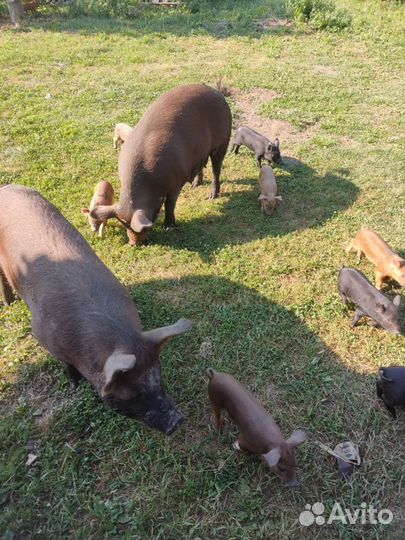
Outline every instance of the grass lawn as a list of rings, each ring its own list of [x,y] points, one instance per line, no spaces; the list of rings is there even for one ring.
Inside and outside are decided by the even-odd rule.
[[[1,112],[0,183],[21,183],[39,190],[78,228],[102,260],[130,290],[146,330],[170,323],[185,316],[195,323],[191,332],[170,342],[161,355],[165,386],[187,418],[181,429],[169,439],[105,408],[86,382],[72,393],[60,363],[39,346],[30,330],[30,313],[22,301],[0,307],[0,538],[5,539],[265,539],[403,539],[405,534],[405,433],[404,412],[393,422],[375,395],[374,380],[378,366],[404,362],[404,339],[363,324],[351,331],[352,310],[344,307],[336,291],[337,273],[342,265],[355,266],[374,280],[373,265],[344,252],[344,243],[367,223],[404,255],[404,5],[376,0],[337,0],[353,17],[351,29],[340,32],[315,32],[307,26],[286,26],[278,20],[259,30],[255,21],[283,18],[284,9],[278,0],[238,1],[191,13],[185,9],[142,13],[133,19],[120,20],[42,15],[28,20],[22,29],[0,28],[0,106]],[[229,100],[236,126],[243,121],[273,137],[278,135],[286,165],[274,168],[283,202],[272,217],[260,213],[255,159],[246,149],[224,160],[221,197],[211,202],[208,182],[194,190],[187,184],[177,203],[177,229],[164,231],[161,216],[145,247],[129,248],[124,229],[111,220],[103,239],[93,235],[80,209],[89,202],[94,184],[108,178],[118,194],[117,151],[112,148],[113,127],[116,122],[135,124],[155,97],[177,85],[199,81],[213,85],[220,77],[234,90]],[[261,399],[287,436],[298,427],[312,433],[309,441],[297,449],[301,489],[290,491],[256,459],[236,452],[232,447],[238,431],[229,424],[221,436],[213,428],[204,372],[208,366],[233,374]],[[352,511],[363,503],[394,512],[392,525],[335,524],[304,528],[297,520],[305,505],[323,501],[329,513],[335,501]],[[339,476],[333,458],[317,447],[316,440],[333,447],[344,439],[359,443],[364,462],[347,482]],[[30,452],[39,456],[31,466],[24,465]]]

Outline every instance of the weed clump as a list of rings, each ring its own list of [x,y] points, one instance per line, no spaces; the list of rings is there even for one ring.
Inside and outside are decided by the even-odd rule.
[[[286,9],[294,18],[297,23],[306,23],[312,28],[316,30],[323,30],[340,31],[351,26],[351,16],[347,11],[337,8],[332,0],[286,0]]]

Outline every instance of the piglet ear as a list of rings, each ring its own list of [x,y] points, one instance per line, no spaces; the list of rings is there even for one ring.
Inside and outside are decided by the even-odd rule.
[[[169,326],[163,327],[148,331],[144,332],[143,335],[147,340],[153,343],[159,347],[162,347],[167,340],[175,336],[181,335],[185,333],[191,329],[192,325],[191,321],[184,319],[180,319],[174,324]]]
[[[396,268],[399,268],[405,265],[405,260],[401,259],[397,259],[393,261],[392,266]]]
[[[276,138],[274,142],[274,144],[278,149],[280,145],[280,143],[278,138]]]
[[[101,206],[97,206],[91,210],[90,215],[92,218],[104,221],[105,220],[114,217],[116,217],[116,213],[117,209],[116,205],[99,205]]]
[[[87,208],[82,208],[81,211],[82,214],[89,214],[90,212],[91,211]]]
[[[280,196],[275,196],[275,199],[279,201],[283,201],[282,197]]]
[[[136,363],[136,359],[135,355],[126,354],[118,352],[115,352],[107,358],[103,371],[105,379],[105,384],[102,390],[102,396],[107,396],[110,392],[114,382],[119,374],[124,373],[128,371],[134,367]]]
[[[262,455],[268,465],[271,467],[275,467],[279,461],[281,457],[281,451],[279,447],[276,447],[267,453]]]
[[[290,447],[295,447],[304,442],[308,439],[308,434],[305,432],[301,430],[295,430],[286,442]]]
[[[393,304],[396,308],[400,309],[399,308],[401,304],[401,297],[400,295],[396,295],[393,300]]]
[[[261,194],[258,198],[258,200],[268,200],[269,198],[268,196]]]
[[[132,217],[130,225],[132,230],[135,232],[140,233],[146,229],[149,229],[153,227],[153,222],[149,220],[144,211],[144,210],[139,209],[134,212]]]

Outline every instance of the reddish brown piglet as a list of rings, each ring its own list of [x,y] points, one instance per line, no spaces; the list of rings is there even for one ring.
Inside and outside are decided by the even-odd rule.
[[[97,232],[101,238],[103,233],[104,228],[107,223],[107,219],[98,219],[91,217],[90,213],[96,206],[101,205],[109,205],[113,204],[114,196],[114,191],[112,185],[107,181],[103,181],[98,183],[95,187],[94,191],[93,196],[90,203],[89,208],[82,208],[81,211],[82,213],[87,215],[90,226],[93,232]]]
[[[209,379],[208,392],[214,414],[216,429],[221,430],[223,426],[222,410],[226,411],[231,419],[238,427],[240,432],[235,447],[240,450],[261,456],[269,467],[273,469],[281,478],[282,482],[289,487],[297,487],[299,483],[296,478],[297,463],[294,452],[295,447],[305,441],[309,437],[304,431],[298,430],[294,431],[289,439],[285,440],[277,424],[259,401],[244,387],[229,374],[216,372],[211,367],[206,372]]]
[[[376,266],[376,287],[380,289],[384,281],[391,279],[396,281],[403,287],[405,287],[405,260],[395,253],[384,239],[372,229],[364,226],[351,242],[348,243],[346,250],[348,252],[353,249],[357,252],[359,259],[364,255]]]

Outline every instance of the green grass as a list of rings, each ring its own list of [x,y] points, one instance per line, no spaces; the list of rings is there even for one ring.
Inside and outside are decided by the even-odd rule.
[[[170,440],[102,407],[92,388],[83,382],[75,393],[70,390],[60,363],[48,355],[30,334],[30,313],[22,301],[0,309],[1,418],[0,423],[0,537],[6,539],[257,539],[279,538],[400,539],[404,538],[404,414],[392,422],[374,394],[374,379],[378,366],[404,362],[404,339],[364,325],[350,331],[351,310],[343,307],[336,290],[337,273],[342,264],[357,266],[355,256],[344,253],[343,244],[366,223],[380,232],[395,249],[403,252],[404,138],[404,7],[393,2],[343,0],[336,3],[352,15],[352,26],[339,33],[315,32],[305,25],[258,31],[255,21],[284,16],[283,6],[276,1],[241,2],[222,2],[210,11],[206,2],[196,14],[188,10],[146,11],[133,20],[44,16],[29,19],[20,31],[5,27],[0,35],[1,181],[21,183],[41,191],[78,228],[104,262],[130,290],[147,330],[186,317],[194,321],[193,331],[172,341],[162,352],[162,369],[166,387],[188,419]],[[220,199],[208,201],[209,183],[194,190],[184,187],[177,206],[178,229],[165,232],[160,217],[147,246],[137,249],[128,247],[124,230],[111,221],[103,240],[93,235],[79,209],[89,202],[95,182],[110,179],[118,193],[117,152],[111,147],[115,122],[135,124],[156,96],[178,84],[197,82],[212,84],[220,77],[240,95],[259,88],[276,91],[277,98],[256,103],[255,115],[262,122],[278,121],[284,130],[279,140],[288,165],[276,168],[279,190],[285,201],[271,218],[260,213],[256,165],[248,151],[225,157]],[[297,450],[301,488],[291,493],[254,458],[236,453],[231,446],[238,431],[230,425],[222,436],[214,432],[203,370],[209,366],[232,373],[262,400],[287,437],[297,427],[312,432],[311,440]],[[352,510],[363,502],[394,511],[394,522],[389,526],[334,525],[304,528],[296,520],[306,504],[318,501],[331,508],[335,500]],[[347,483],[340,478],[333,459],[315,445],[317,439],[331,446],[349,438],[360,445],[364,463]],[[229,99],[236,123],[244,115],[236,99]],[[373,280],[373,266],[364,259],[357,267]],[[24,466],[29,451],[39,455],[33,466]]]

